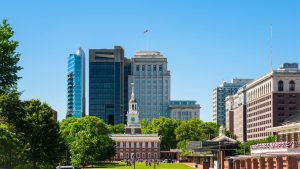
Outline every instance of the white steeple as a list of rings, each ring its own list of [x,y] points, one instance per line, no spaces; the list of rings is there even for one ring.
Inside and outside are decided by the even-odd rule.
[[[128,127],[133,126],[138,127],[136,126],[140,126],[139,121],[139,115],[137,109],[137,102],[135,98],[134,89],[134,83],[131,83],[132,88],[131,97],[129,101],[129,110],[127,114],[127,125]]]

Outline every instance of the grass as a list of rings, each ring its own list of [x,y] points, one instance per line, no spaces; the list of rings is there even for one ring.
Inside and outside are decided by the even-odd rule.
[[[98,167],[93,169],[134,169],[133,163],[132,166],[125,166],[125,163],[121,162],[119,163],[110,163],[102,164]],[[192,168],[183,164],[175,163],[160,163],[155,169],[190,169]],[[151,166],[146,166],[145,163],[141,162],[137,162],[135,168],[138,169],[154,169],[154,168],[153,162]]]

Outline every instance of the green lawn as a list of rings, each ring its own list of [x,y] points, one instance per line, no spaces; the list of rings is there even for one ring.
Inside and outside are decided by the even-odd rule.
[[[125,166],[125,163],[112,163],[110,164],[103,164],[97,168],[93,168],[96,169],[134,169],[133,163],[132,166]],[[185,165],[176,163],[160,163],[157,167],[156,165],[156,169],[190,169],[192,168]],[[154,165],[153,164],[150,166],[146,166],[145,163],[143,163],[137,162],[135,168],[138,169],[154,169]]]

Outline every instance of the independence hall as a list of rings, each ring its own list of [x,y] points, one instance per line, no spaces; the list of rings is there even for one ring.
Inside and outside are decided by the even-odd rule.
[[[139,121],[139,114],[137,110],[137,102],[134,95],[134,86],[132,83],[132,91],[131,98],[129,102],[129,110],[127,114],[127,124],[125,128],[125,134],[111,134],[110,136],[116,143],[116,155],[112,158],[117,161],[122,160],[156,160],[160,158],[160,136],[157,134],[141,134],[141,127]]]

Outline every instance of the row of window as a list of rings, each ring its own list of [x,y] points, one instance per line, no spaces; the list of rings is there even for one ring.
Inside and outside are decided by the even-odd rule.
[[[162,71],[163,65],[141,65],[136,65],[136,71],[141,71],[139,70],[144,71],[146,70],[146,66],[147,66],[147,71],[155,71],[153,72],[157,71],[157,66],[158,66],[158,71]]]
[[[135,158],[137,159],[141,158],[144,159],[146,158],[145,153],[142,153],[140,157],[140,153],[131,153],[130,157],[128,152],[127,154],[126,152],[126,156],[125,158],[128,159],[134,159],[134,158],[135,154],[136,156]],[[149,152],[147,158],[150,159],[155,158],[153,159],[157,159],[157,153],[154,153],[152,157],[152,154],[150,153]],[[124,159],[124,156],[123,153],[118,154],[120,155],[116,154],[115,158],[118,159]]]
[[[263,103],[256,106],[252,107],[248,109],[248,112],[257,110],[258,109],[264,108],[265,107],[271,105],[271,101],[270,101]]]
[[[271,125],[267,126],[266,126],[258,128],[253,129],[249,129],[248,132],[249,133],[257,132],[264,131],[269,128],[271,128]]]
[[[266,132],[262,133],[252,134],[248,135],[248,138],[254,138],[261,137],[265,137],[271,135],[271,133],[269,132]]]
[[[266,100],[271,99],[271,95],[267,95],[269,96],[266,96],[258,100],[252,102],[248,104],[248,107],[250,107],[262,102]]]
[[[254,89],[249,92],[247,96],[250,101],[262,96],[266,94],[271,92],[271,82],[268,83],[263,85],[258,88]]]
[[[279,82],[278,80],[278,91],[284,91],[284,83],[281,79]],[[289,83],[289,91],[295,91],[295,83],[292,79]]]
[[[249,129],[250,128],[255,127],[267,124],[271,123],[271,119],[267,119],[267,120],[262,121],[250,124],[247,125]],[[270,117],[271,117],[271,114],[268,114],[266,115],[263,116]],[[250,131],[255,131],[255,129],[253,130],[254,129],[250,129]]]
[[[127,148],[150,148],[154,147],[152,148],[158,148],[158,143],[156,142],[119,142],[117,145],[117,147],[124,148],[122,147]]]
[[[246,116],[250,117],[262,114],[266,112],[267,112],[271,111],[271,107],[267,107],[267,108],[257,111],[247,114],[249,115]]]

